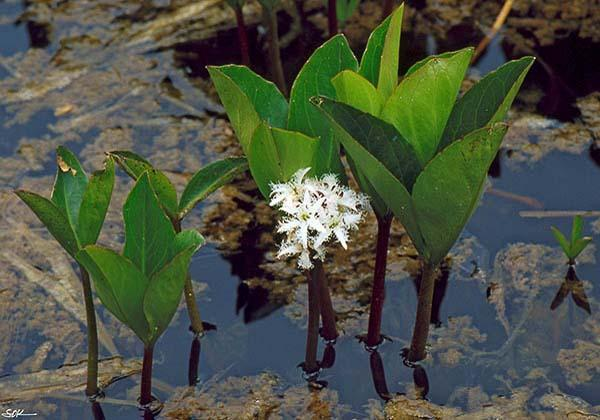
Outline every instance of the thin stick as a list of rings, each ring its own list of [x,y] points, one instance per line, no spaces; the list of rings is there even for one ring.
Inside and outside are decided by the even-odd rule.
[[[322,262],[316,259],[314,261],[313,276],[316,280],[319,292],[319,304],[323,327],[320,335],[327,341],[334,341],[338,336],[336,325],[336,318],[331,299],[330,291]]]
[[[320,306],[319,301],[319,297],[318,282],[314,275],[313,276],[309,270],[306,270],[306,274],[308,285],[308,322],[306,348],[304,366],[304,371],[307,373],[313,373],[319,370],[317,359],[318,335]]]
[[[600,211],[593,211],[577,210],[571,211],[557,210],[553,211],[549,210],[550,211],[520,211],[518,216],[525,218],[562,218],[578,216],[587,217],[600,217]]]
[[[87,271],[80,265],[79,267],[80,273],[80,277],[83,289],[84,300],[86,313],[88,350],[87,361],[87,374],[86,395],[91,397],[98,394],[97,376],[98,374],[98,343],[96,318],[89,275]]]
[[[328,0],[328,21],[329,37],[331,38],[335,36],[338,32],[337,8],[337,0]]]
[[[481,54],[487,47],[491,41],[496,35],[503,25],[512,7],[514,0],[506,0],[500,12],[496,18],[489,33],[482,39],[476,48],[471,61],[471,64],[474,64],[479,58]]]
[[[542,202],[532,197],[521,195],[498,189],[492,188],[487,188],[486,193],[517,202],[524,204],[530,207],[538,209],[542,209],[544,206]]]
[[[187,310],[190,321],[192,331],[197,335],[200,336],[204,333],[204,327],[199,313],[199,309],[197,304],[190,274],[187,272],[184,288],[184,296],[186,303]],[[181,220],[176,220],[172,222],[176,234],[181,232]]]
[[[263,14],[268,26],[268,45],[270,65],[273,79],[283,94],[283,95],[287,97],[287,87],[284,76],[280,52],[277,16],[276,11],[263,7]]]
[[[408,354],[408,360],[414,362],[422,360],[426,357],[426,353],[425,349],[428,336],[431,317],[433,295],[437,268],[423,262],[422,267],[421,281],[419,289],[417,311],[413,334],[411,344],[410,350]]]
[[[366,345],[370,347],[374,347],[380,344],[382,340],[381,335],[381,329],[382,315],[385,297],[385,279],[390,231],[393,218],[390,214],[381,217],[377,215],[378,228],[377,235],[376,256],[373,281],[368,329],[366,341]]]
[[[234,9],[236,18],[238,38],[241,56],[243,65],[250,66],[249,45],[246,26],[245,23],[242,6],[238,4]]]
[[[144,348],[141,380],[140,391],[140,405],[145,406],[149,405],[152,401],[152,374],[153,352],[153,344]]]

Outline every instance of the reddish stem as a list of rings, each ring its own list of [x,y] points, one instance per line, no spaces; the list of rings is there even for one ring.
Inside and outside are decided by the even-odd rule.
[[[319,322],[319,292],[317,280],[313,274],[307,269],[306,274],[308,285],[308,319],[307,336],[305,357],[304,366],[304,372],[311,373],[318,371],[319,367],[317,360],[318,334]]]
[[[422,275],[418,295],[417,311],[411,345],[408,355],[408,361],[413,362],[423,360],[426,356],[426,345],[431,317],[433,296],[436,273],[436,268],[424,262],[422,266]]]
[[[142,371],[140,391],[140,405],[146,406],[152,402],[152,375],[153,353],[153,345],[144,348]]]
[[[381,216],[377,215],[378,229],[377,233],[376,256],[371,301],[368,330],[366,342],[366,346],[374,347],[381,343],[381,331],[382,315],[385,298],[385,279],[390,231],[393,218],[391,214]]]
[[[331,38],[337,34],[338,32],[337,8],[336,0],[328,0],[328,19],[329,37]]]
[[[322,325],[321,336],[326,340],[331,341],[335,340],[338,336],[336,325],[336,318],[332,303],[331,297],[327,280],[322,262],[316,259],[314,261],[314,267],[312,271],[313,275],[316,279],[318,285],[319,293],[320,315],[321,313]]]
[[[234,8],[237,24],[238,39],[239,43],[240,50],[242,62],[245,66],[250,66],[249,45],[248,37],[242,7],[243,6],[239,5]]]

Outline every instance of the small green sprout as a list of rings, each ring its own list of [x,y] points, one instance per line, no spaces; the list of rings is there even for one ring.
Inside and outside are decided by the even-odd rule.
[[[96,172],[89,178],[74,154],[62,145],[56,150],[58,166],[54,186],[50,200],[35,193],[22,190],[16,191],[17,195],[29,206],[63,248],[80,264],[80,276],[83,288],[86,313],[88,345],[87,376],[86,394],[91,397],[99,393],[97,382],[98,366],[98,344],[96,318],[88,273],[82,266],[77,256],[79,251],[87,245],[94,244],[99,236],[111,198],[114,181],[114,163],[112,159],[106,159],[104,169]]]
[[[570,240],[567,239],[560,230],[553,226],[551,228],[553,234],[563,251],[568,260],[568,265],[574,265],[576,259],[592,240],[592,238],[588,236],[583,236],[583,219],[579,214],[573,218]]]
[[[191,257],[204,242],[204,238],[195,230],[187,230],[177,233],[172,224],[160,205],[158,196],[153,188],[151,179],[157,175],[151,169],[142,174],[129,194],[123,208],[123,215],[125,226],[125,243],[122,254],[98,245],[88,245],[78,252],[77,258],[86,269],[91,273],[99,298],[108,310],[135,333],[144,345],[140,404],[144,406],[152,402],[151,389],[152,355],[155,342],[167,328],[178,307],[186,280]]]
[[[425,357],[425,343],[422,339],[427,337],[434,281],[437,269],[455,242],[474,211],[481,195],[488,170],[496,155],[508,126],[502,122],[534,59],[527,57],[508,62],[482,79],[457,100],[459,91],[473,52],[470,48],[426,58],[410,67],[398,83],[397,67],[402,6],[379,26],[371,36],[358,72],[343,71],[333,81],[339,102],[322,95],[311,100],[335,126],[336,137],[345,148],[357,169],[354,173],[364,178],[385,204],[403,224],[421,257],[423,265],[423,280],[419,293],[419,304],[409,359],[416,361]]]
[[[164,173],[156,169],[144,158],[130,151],[114,151],[108,153],[125,172],[135,180],[139,179],[141,175],[147,174],[161,206],[171,222],[176,232],[180,232],[183,219],[193,208],[212,193],[231,181],[238,175],[248,169],[248,164],[246,158],[228,158],[210,163],[195,173],[185,187],[179,200],[175,188]],[[202,335],[204,329],[197,306],[191,280],[189,276],[185,284],[185,298],[192,329],[195,334]]]

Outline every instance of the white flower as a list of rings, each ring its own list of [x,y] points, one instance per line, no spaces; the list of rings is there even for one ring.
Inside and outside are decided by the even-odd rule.
[[[328,173],[319,179],[306,178],[310,168],[304,168],[296,172],[288,183],[271,184],[270,206],[280,209],[282,216],[277,227],[277,232],[286,235],[280,246],[277,258],[299,255],[298,264],[301,269],[309,269],[313,267],[311,258],[325,259],[325,245],[333,239],[337,240],[346,250],[350,231],[357,229],[365,211],[369,208],[368,200],[366,196],[340,184],[336,176]]]

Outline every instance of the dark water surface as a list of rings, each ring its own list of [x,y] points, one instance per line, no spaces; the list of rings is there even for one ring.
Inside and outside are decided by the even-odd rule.
[[[551,224],[568,233],[571,217],[524,217],[520,212],[555,210],[600,210],[600,167],[586,152],[593,135],[587,141],[576,153],[556,146],[539,159],[525,156],[514,141],[504,148],[492,173],[490,188],[454,251],[455,260],[445,287],[438,285],[439,328],[432,328],[431,357],[422,364],[428,379],[427,399],[432,403],[472,410],[479,403],[486,405],[492,395],[508,395],[523,386],[533,394],[524,407],[532,412],[546,409],[534,397],[549,391],[582,399],[579,406],[596,411],[600,405],[600,319],[598,313],[600,301],[598,245],[584,253],[577,268],[591,311],[590,315],[568,295],[557,309],[549,309],[567,271],[550,231]],[[209,145],[194,146],[194,125],[198,120],[199,131],[213,123],[218,109],[202,91],[203,65],[237,59],[231,44],[233,30],[221,32],[217,41],[176,36],[130,53],[156,63],[138,76],[142,87],[146,83],[161,92],[166,78],[180,91],[180,103],[154,93],[147,115],[139,104],[142,122],[128,122],[128,109],[117,109],[106,122],[100,115],[97,123],[71,137],[60,130],[61,117],[55,100],[21,121],[11,120],[22,109],[18,102],[3,101],[0,107],[0,156],[9,160],[23,155],[23,145],[66,143],[78,153],[92,153],[86,148],[107,130],[132,130],[135,143],[128,147],[164,158],[172,171],[191,149],[202,163],[210,159]],[[202,316],[219,328],[203,337],[199,365],[199,386],[210,390],[210,384],[230,377],[255,376],[267,371],[277,375],[284,387],[305,386],[297,365],[303,359],[305,338],[304,320],[290,315],[295,312],[268,298],[270,287],[250,289],[246,281],[260,275],[265,253],[250,242],[241,252],[225,252],[214,243],[202,248],[192,260],[192,277],[206,287],[198,296]],[[408,273],[394,265],[390,269],[382,330],[394,339],[379,348],[389,391],[415,397],[414,370],[403,365],[399,352],[410,340],[416,304],[415,284]],[[373,384],[369,353],[352,337],[356,331],[349,326],[335,347],[335,364],[320,375],[337,397],[342,417],[367,418],[366,402],[380,399]],[[55,55],[72,24],[75,35],[88,25],[91,33],[106,41],[93,22],[77,23],[66,11],[48,33],[38,24],[13,24],[26,6],[16,2],[0,2],[0,56],[14,64],[33,47]],[[188,386],[188,361],[192,340],[183,306],[172,325],[156,345],[154,372],[156,396],[167,402],[175,388]],[[546,116],[534,113],[536,108],[522,98],[512,118],[527,128],[512,137],[526,137],[530,143],[546,142],[545,130],[557,137],[553,130],[586,124],[577,113]],[[106,419],[128,419],[137,416],[135,401],[137,389],[136,376],[115,382],[106,391],[107,400],[101,401]],[[53,412],[38,412],[42,418],[93,418],[82,392],[64,393],[46,399]],[[53,158],[44,158],[33,171],[17,169],[3,178],[3,192],[19,186],[26,181],[54,173]],[[0,382],[18,373],[14,365],[28,357],[47,339],[37,332],[27,336],[22,357],[10,354],[11,364],[0,365]],[[484,74],[507,60],[505,41],[497,40],[479,62],[477,70]],[[145,10],[124,2],[122,9],[115,8],[113,19],[99,20],[117,35],[123,31],[123,11],[145,23],[152,20],[136,13]],[[91,69],[105,69],[121,65],[123,57],[101,59],[96,46],[89,44],[90,56],[77,57]],[[115,341],[124,358],[140,357],[142,346],[120,335]],[[568,361],[558,361],[561,350],[572,351],[578,342],[585,342],[595,351],[583,352]],[[585,232],[600,241],[599,216],[585,218]],[[60,352],[53,353],[37,368],[54,369],[63,364]],[[547,75],[538,68],[528,87],[547,86]],[[0,66],[1,79],[15,77],[9,66]],[[10,404],[25,410],[40,399]],[[574,373],[579,367],[573,364],[581,363],[590,376]],[[101,106],[118,105],[118,99],[106,99]],[[53,154],[46,146],[36,151],[42,156]],[[296,57],[287,64],[291,71],[297,71]],[[303,304],[301,293],[287,301]],[[594,89],[571,97],[573,107],[576,100]],[[502,308],[493,303],[500,290]],[[168,137],[166,147],[153,137]],[[176,141],[170,141],[169,130],[177,131]],[[291,56],[299,41],[283,53]],[[87,49],[78,44],[76,54],[82,55]],[[423,372],[418,370],[418,383],[423,387]],[[162,3],[152,9],[160,18]],[[404,62],[415,61],[421,57],[410,56]],[[10,313],[0,320],[11,322]],[[62,87],[52,93],[60,97]],[[197,411],[190,416],[202,418]],[[7,169],[12,161],[4,160]]]

